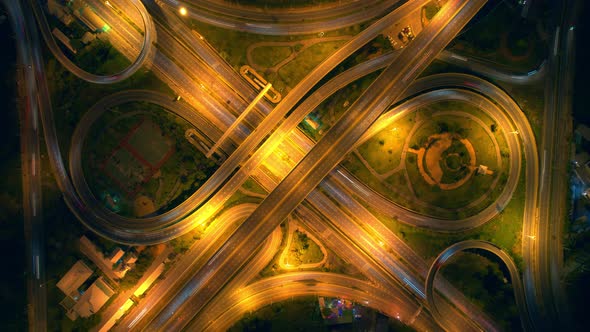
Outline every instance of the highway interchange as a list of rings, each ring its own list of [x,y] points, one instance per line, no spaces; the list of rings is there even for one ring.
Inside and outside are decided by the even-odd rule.
[[[176,269],[183,278],[175,278],[175,288],[170,288],[168,279],[150,293],[118,326],[122,329],[171,330],[226,327],[232,322],[225,315],[237,320],[248,305],[237,302],[233,310],[215,303],[247,291],[255,308],[271,301],[302,294],[347,294],[391,315],[382,303],[395,304],[402,321],[421,329],[498,330],[497,326],[443,279],[436,288],[459,309],[438,300],[446,318],[444,322],[421,308],[425,306],[431,311],[432,288],[423,285],[428,275],[425,262],[367,211],[359,201],[374,202],[375,192],[336,166],[351,148],[405,112],[409,112],[423,103],[452,99],[471,102],[490,112],[506,131],[518,130],[518,137],[509,136],[511,153],[525,156],[526,194],[522,248],[532,246],[525,257],[524,300],[517,284],[515,290],[519,308],[527,304],[524,326],[540,320],[541,314],[534,310],[540,302],[550,306],[552,300],[537,290],[548,289],[537,280],[541,273],[536,266],[540,260],[547,262],[549,258],[536,258],[538,247],[546,248],[542,235],[549,232],[540,229],[538,206],[540,159],[532,129],[516,103],[503,91],[487,81],[468,75],[443,75],[422,79],[410,84],[443,49],[486,1],[449,1],[420,35],[402,52],[373,59],[374,63],[360,65],[326,84],[326,91],[318,90],[285,117],[319,81],[349,55],[379,34],[383,29],[421,7],[427,1],[408,1],[364,30],[315,69],[274,108],[263,102],[221,149],[228,156],[214,176],[189,199],[178,207],[147,222],[117,216],[93,202],[80,170],[81,143],[92,121],[110,106],[132,100],[143,100],[158,104],[178,114],[200,129],[210,145],[217,140],[256,94],[209,46],[187,29],[171,10],[172,2],[146,1],[147,9],[162,5],[162,10],[154,17],[156,21],[165,18],[169,28],[154,23],[140,1],[117,0],[110,3],[143,22],[147,32],[143,37],[96,0],[96,8],[117,31],[111,42],[125,44],[121,52],[137,60],[123,73],[101,77],[87,73],[65,60],[63,65],[82,79],[101,84],[113,83],[130,76],[150,58],[152,69],[174,88],[191,86],[195,89],[178,90],[188,103],[173,104],[170,98],[143,91],[123,92],[100,101],[80,124],[74,135],[80,135],[70,149],[69,176],[59,149],[33,21],[17,22],[24,15],[17,4],[8,3],[16,31],[30,31],[32,50],[20,44],[19,55],[25,65],[25,83],[40,96],[29,100],[29,114],[36,114],[38,108],[53,169],[66,201],[76,216],[91,229],[118,242],[133,244],[159,243],[183,234],[213,217],[233,193],[252,175],[271,193],[259,206],[241,206],[235,218],[221,223],[211,240],[201,241],[208,249],[191,252]],[[278,226],[292,211],[327,244],[334,243],[340,254],[361,269],[372,283],[353,281],[337,275],[315,275],[303,288],[296,280],[309,280],[297,273],[246,285],[270,261],[272,249],[277,247]],[[334,91],[361,75],[382,68],[386,69],[326,136],[315,145],[294,129],[307,113]],[[476,227],[491,219],[497,212],[494,205],[466,220],[451,222],[412,213],[384,199],[377,206],[409,224],[448,232]],[[260,168],[278,147],[289,154],[290,160],[278,182]],[[58,59],[65,58],[53,40],[44,20],[40,2],[31,1],[40,30],[50,50]],[[39,209],[34,180],[40,164],[28,160],[30,174],[22,178],[33,182],[26,194],[32,204],[26,209],[34,217]],[[178,52],[187,60],[197,59],[191,67],[179,69],[164,53],[151,49],[157,33],[159,45]],[[511,158],[510,180],[500,199],[501,206],[509,201],[520,174],[520,158]],[[23,148],[23,154],[33,160],[39,156],[36,129],[21,136],[34,138],[32,143]],[[378,283],[383,287],[364,298],[349,286],[352,282],[369,289]],[[339,21],[345,27],[359,22],[354,9],[348,8]],[[43,317],[44,305],[40,295],[32,299],[35,317]],[[396,2],[374,1],[377,16]],[[282,277],[285,291],[268,294]],[[522,81],[525,75],[504,75],[505,80]],[[318,11],[317,21],[331,20],[327,12]],[[539,238],[535,245],[526,239],[528,234]],[[204,87],[209,93],[196,95],[192,92]],[[39,265],[31,264],[31,270],[42,274]],[[389,109],[396,101],[409,98],[406,102]],[[231,100],[231,110],[218,100]],[[542,76],[536,72],[525,76],[537,79]],[[44,330],[42,320],[33,330]],[[383,246],[374,245],[377,238],[382,239]],[[312,24],[300,25],[305,29],[314,29]],[[573,31],[567,35],[570,48]],[[335,205],[325,192],[344,208]],[[543,66],[539,70],[543,75],[548,70]],[[371,227],[360,227],[361,220]],[[386,248],[397,254],[388,256]],[[43,279],[37,276],[39,289]],[[36,120],[30,117],[34,129]]]

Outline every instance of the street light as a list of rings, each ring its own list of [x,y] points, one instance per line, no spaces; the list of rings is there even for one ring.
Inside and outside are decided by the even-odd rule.
[[[185,16],[187,15],[187,9],[184,7],[180,7],[179,11],[180,15]]]

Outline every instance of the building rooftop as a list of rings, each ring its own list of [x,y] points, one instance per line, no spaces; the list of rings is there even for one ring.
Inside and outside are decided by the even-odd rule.
[[[101,308],[115,292],[100,276],[84,293],[77,302],[72,309],[71,315],[67,316],[82,317],[88,317],[98,312]]]
[[[75,297],[78,295],[78,288],[91,276],[93,272],[82,260],[78,260],[70,269],[61,279],[57,284],[57,286],[65,295]]]
[[[118,248],[115,248],[109,259],[111,263],[115,264],[125,253],[121,248],[117,247]]]

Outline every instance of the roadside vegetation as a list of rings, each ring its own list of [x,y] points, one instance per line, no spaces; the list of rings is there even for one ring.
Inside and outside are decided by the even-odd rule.
[[[504,331],[522,331],[519,312],[517,307],[512,284],[509,273],[502,262],[494,256],[484,251],[474,251],[462,252],[452,257],[450,261],[443,266],[439,275],[443,276],[461,291],[469,300],[494,318]]]
[[[538,18],[532,15],[527,19],[520,18],[520,6],[512,6],[503,1],[499,3],[491,2],[482,12],[453,43],[451,49],[460,53],[485,59],[505,68],[522,71],[524,73],[536,68],[547,55],[547,33],[543,31],[543,18]],[[484,13],[488,14],[481,17]]]
[[[451,102],[442,102],[429,105],[422,109],[404,116],[356,148],[342,163],[351,173],[381,194],[399,204],[417,212],[448,219],[463,218],[475,214],[489,205],[501,193],[508,178],[509,155],[503,131],[495,125],[494,121],[482,112],[467,104]],[[405,157],[405,167],[400,162],[406,139],[411,150],[428,147],[430,136],[451,133],[468,140],[472,144],[476,157],[475,166],[484,165],[494,172],[490,175],[477,175],[475,170],[468,171],[470,158],[463,144],[457,140],[441,155],[446,159],[439,161],[443,174],[440,183],[453,183],[464,178],[469,172],[473,172],[464,184],[454,189],[445,190],[427,182],[417,166],[417,154],[407,151]],[[463,114],[475,116],[482,121],[486,128],[467,116],[441,115],[436,112],[459,111]],[[500,168],[497,158],[493,141],[498,143],[502,164]],[[482,196],[486,197],[476,205],[471,203]],[[426,174],[430,175],[428,168],[424,165]],[[414,129],[411,138],[407,135]],[[492,132],[492,139],[486,130]]]
[[[446,248],[454,243],[470,239],[484,240],[494,243],[510,254],[518,268],[522,270],[522,250],[521,246],[522,232],[522,220],[524,211],[525,193],[524,168],[520,175],[518,184],[511,200],[496,217],[481,226],[471,230],[453,233],[441,233],[411,226],[399,221],[397,217],[386,216],[367,206],[370,211],[401,239],[405,242],[422,257],[427,260],[435,257]]]
[[[299,266],[303,264],[310,264],[322,262],[324,255],[320,248],[318,244],[308,237],[306,233],[296,230],[292,235],[292,240],[291,245],[289,248],[289,253],[287,257],[286,263],[295,266]]]
[[[100,312],[86,319],[79,319],[73,322],[65,316],[65,310],[58,304],[65,296],[55,285],[78,259],[84,260],[88,266],[94,266],[79,250],[79,238],[83,235],[94,237],[71,213],[65,204],[57,187],[48,161],[46,152],[42,152],[44,216],[47,246],[47,280],[46,285],[48,293],[48,331],[88,331],[100,321]],[[54,121],[58,135],[61,150],[67,165],[67,160],[71,135],[80,118],[91,106],[103,97],[125,89],[150,89],[169,94],[172,98],[174,93],[148,70],[142,69],[128,79],[120,83],[109,85],[96,85],[81,80],[64,69],[53,57],[49,56],[44,66],[53,106]],[[75,61],[83,68],[92,68],[92,73],[103,74],[111,74],[119,71],[129,65],[129,61],[106,42],[95,40],[91,45],[77,54]],[[102,248],[114,248],[116,244],[103,239],[98,245]],[[137,280],[143,272],[138,270],[129,274]],[[142,256],[137,263],[141,265],[149,264]],[[101,275],[100,269],[95,268],[95,275]],[[108,307],[109,301],[102,308]]]
[[[97,139],[87,139],[83,151],[88,157],[83,159],[84,170],[95,196],[105,201],[107,196],[118,198],[117,207],[109,206],[113,210],[122,215],[139,217],[156,212],[162,213],[175,207],[197,190],[215,170],[217,166],[212,160],[208,159],[184,137],[185,131],[193,127],[185,120],[156,105],[140,102],[135,102],[114,107],[104,113],[92,127],[89,136]]]
[[[378,70],[354,81],[339,90],[327,98],[311,112],[308,117],[314,120],[317,124],[317,128],[313,128],[309,123],[304,120],[300,123],[299,127],[308,137],[317,142],[340,118],[371,84],[378,76],[382,70]],[[331,79],[351,68],[366,61],[393,50],[392,46],[389,42],[383,35],[380,35],[359,49],[345,60],[321,80],[318,86],[325,84]]]
[[[191,28],[204,37],[219,53],[222,58],[226,61],[237,71],[244,65],[252,65],[280,93],[285,94],[303,78],[315,67],[332,53],[348,39],[362,30],[362,25],[355,25],[347,28],[310,35],[276,36],[261,35],[220,28],[199,22],[192,19],[189,23]],[[291,60],[286,61],[289,56],[294,56]],[[276,68],[277,64],[281,68]]]
[[[52,57],[48,57],[45,67],[45,71],[50,92],[56,129],[62,153],[66,159],[69,149],[71,136],[79,120],[88,109],[102,98],[116,92],[128,89],[145,89],[158,91],[167,94],[172,98],[175,94],[150,71],[143,68],[138,70],[134,75],[120,83],[105,85],[98,85],[83,81],[65,69]],[[95,70],[91,72],[99,74],[114,72],[110,69],[120,63],[124,63],[126,67],[130,62],[108,43],[100,42],[93,47],[78,54],[77,59]]]
[[[103,273],[84,255],[79,251],[79,240],[82,235],[88,234],[84,226],[73,216],[64,202],[52,177],[47,176],[43,189],[43,206],[46,240],[46,281],[45,285],[47,293],[47,315],[48,331],[85,331],[96,325],[100,320],[100,312],[85,319],[80,318],[72,322],[66,315],[65,309],[58,304],[67,296],[55,285],[78,260],[83,260],[86,265],[95,271],[89,280],[94,280]],[[47,171],[50,166],[44,162],[43,167]]]
[[[397,332],[405,332],[416,331],[412,328],[407,326],[395,319],[387,317],[370,308],[358,306],[358,313],[362,316],[358,319],[352,320],[352,323],[340,325],[330,325],[329,321],[323,320],[317,296],[302,296],[268,305],[250,313],[246,314],[228,330],[232,332],[245,331],[335,331],[345,332],[362,331],[375,331],[378,326],[386,328],[382,331]]]

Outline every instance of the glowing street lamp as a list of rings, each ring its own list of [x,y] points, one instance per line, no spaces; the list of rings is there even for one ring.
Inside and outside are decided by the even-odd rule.
[[[184,7],[180,7],[179,11],[180,15],[184,16],[188,15],[186,14],[188,13],[186,8]]]

